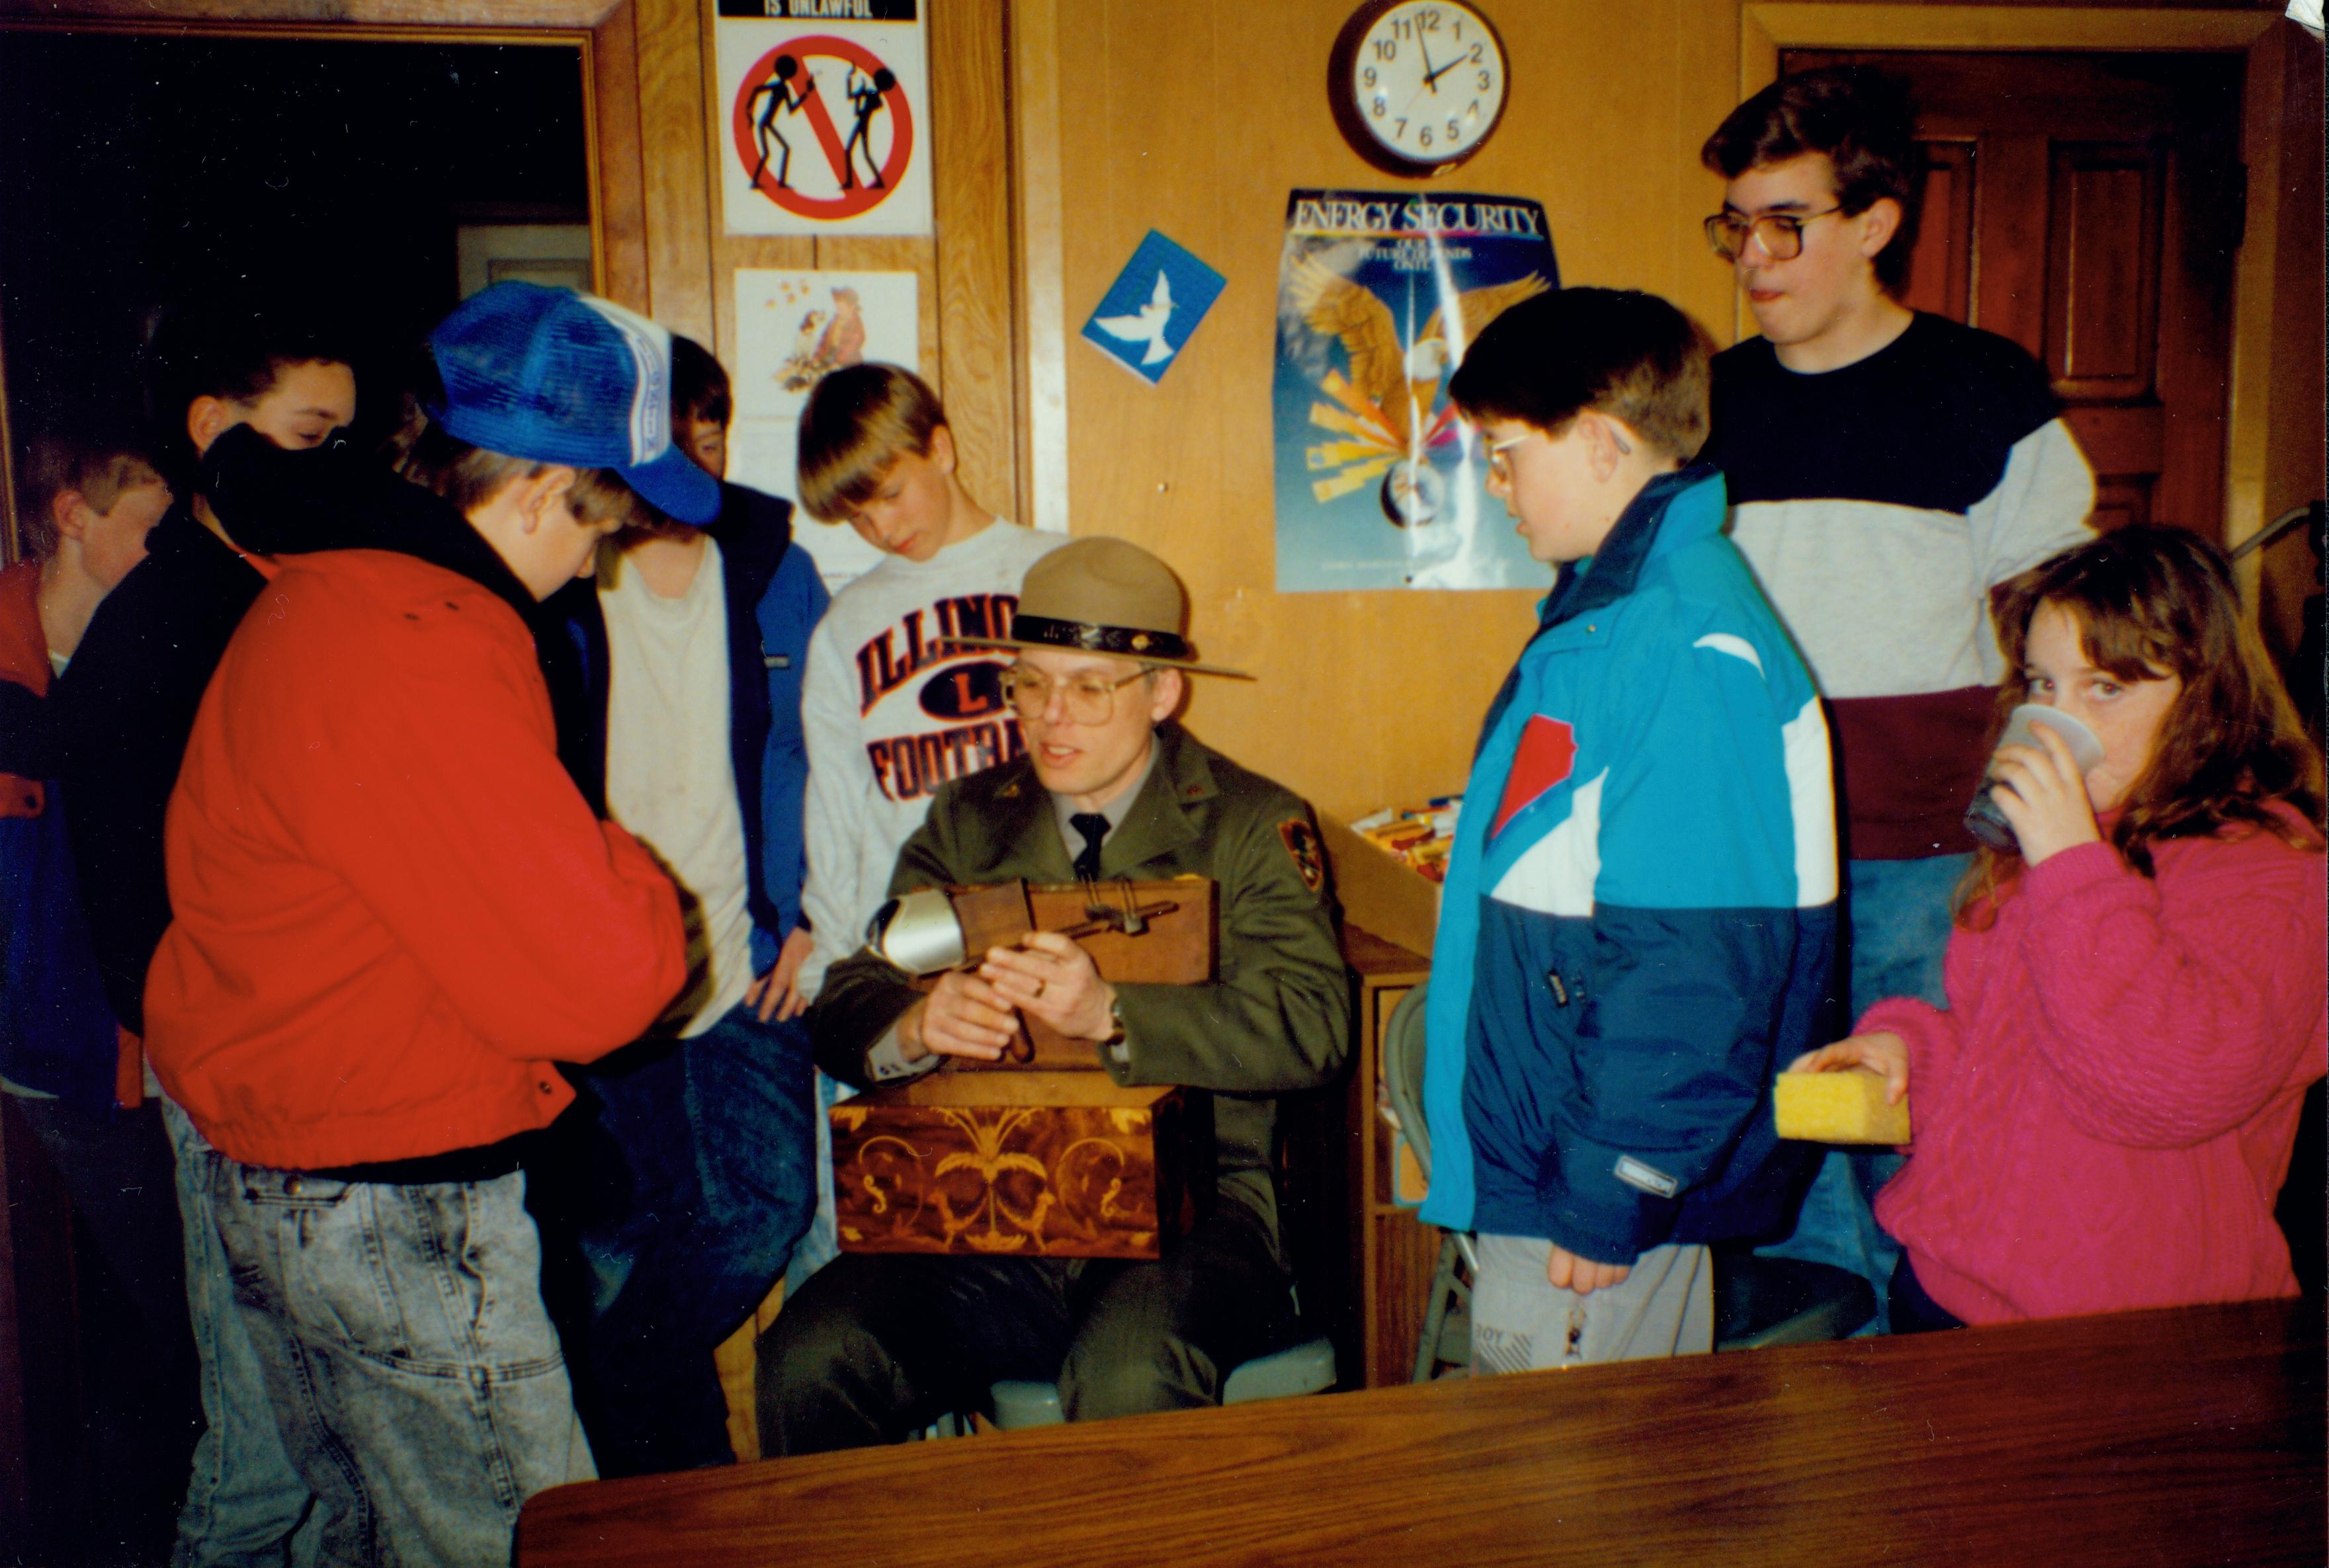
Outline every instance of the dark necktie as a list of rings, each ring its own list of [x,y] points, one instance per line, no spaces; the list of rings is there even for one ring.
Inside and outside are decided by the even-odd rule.
[[[1109,820],[1102,813],[1074,813],[1069,820],[1085,840],[1084,847],[1075,859],[1074,872],[1080,881],[1092,882],[1099,879],[1102,842],[1109,829]]]

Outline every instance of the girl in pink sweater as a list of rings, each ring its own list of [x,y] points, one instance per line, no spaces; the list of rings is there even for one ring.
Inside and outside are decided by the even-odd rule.
[[[2136,526],[2058,556],[2006,584],[1994,615],[2009,670],[2003,703],[2039,702],[2075,715],[2103,741],[2104,757],[2082,776],[2063,737],[2040,725],[2040,746],[2003,747],[1991,773],[2019,852],[1983,850],[1966,883],[1946,961],[1948,1010],[1901,998],[1872,1008],[1850,1038],[1798,1058],[1796,1071],[1864,1066],[1886,1075],[1894,1102],[1916,1086],[1909,1164],[1878,1196],[1876,1216],[1907,1250],[1892,1287],[1895,1329],[2296,1294],[2287,1246],[2273,1218],[2305,1086],[2324,1075],[2324,888],[2320,765],[2253,631],[2242,622],[2231,574],[2221,551],[2179,529]]]

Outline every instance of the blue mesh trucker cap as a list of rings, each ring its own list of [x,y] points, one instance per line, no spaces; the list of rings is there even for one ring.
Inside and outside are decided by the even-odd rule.
[[[463,302],[430,333],[429,343],[444,390],[442,403],[428,409],[449,434],[477,447],[533,461],[610,469],[646,500],[675,521],[700,526],[712,522],[721,507],[718,483],[671,441],[670,335],[665,328],[606,300],[564,289],[508,280],[486,288]]]

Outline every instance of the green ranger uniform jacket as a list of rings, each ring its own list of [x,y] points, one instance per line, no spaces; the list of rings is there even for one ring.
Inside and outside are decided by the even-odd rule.
[[[1209,983],[1117,985],[1126,1038],[1121,1047],[1094,1049],[1102,1066],[1124,1086],[1180,1085],[1213,1092],[1217,1192],[1249,1205],[1276,1233],[1272,1150],[1276,1094],[1323,1085],[1342,1067],[1350,1042],[1351,982],[1338,946],[1320,840],[1306,804],[1282,786],[1231,763],[1167,721],[1154,735],[1159,755],[1131,809],[1102,846],[1102,878],[1162,879],[1193,873],[1218,883],[1218,979]],[[1049,793],[1025,756],[942,786],[926,822],[903,848],[890,887],[892,897],[926,887],[987,885],[1016,878],[1057,885],[1076,879]],[[872,1080],[865,1055],[921,995],[892,964],[863,948],[829,972],[811,1017],[816,1058],[827,1074],[863,1088]]]

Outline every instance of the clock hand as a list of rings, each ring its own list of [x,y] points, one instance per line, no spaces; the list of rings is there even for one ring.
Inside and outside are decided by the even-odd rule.
[[[1428,42],[1419,33],[1418,42],[1422,53],[1427,73],[1423,80],[1423,87],[1429,89],[1436,97],[1436,79],[1440,72],[1432,70],[1429,55]]]
[[[1466,63],[1466,56],[1460,55],[1447,65],[1429,72],[1424,80],[1426,86],[1430,86],[1438,77]],[[1427,51],[1426,60],[1427,67],[1429,64]],[[1436,97],[1436,86],[1432,89]]]

